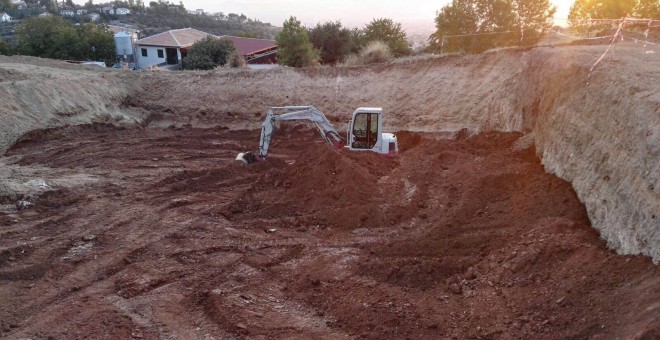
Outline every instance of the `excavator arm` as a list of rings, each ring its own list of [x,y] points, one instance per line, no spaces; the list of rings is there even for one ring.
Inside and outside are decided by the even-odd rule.
[[[258,156],[261,160],[266,158],[275,129],[275,123],[279,121],[310,121],[316,126],[321,136],[325,141],[338,147],[343,146],[344,141],[322,112],[312,106],[287,106],[283,107],[272,107],[267,110],[266,118],[262,124],[260,143],[258,152]],[[236,159],[249,164],[253,163],[257,160],[257,156],[250,152],[245,153],[239,153]]]

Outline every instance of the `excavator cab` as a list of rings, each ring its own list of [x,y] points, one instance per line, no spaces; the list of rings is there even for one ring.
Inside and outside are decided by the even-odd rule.
[[[348,146],[351,150],[360,151],[371,151],[381,154],[390,155],[398,152],[398,143],[395,135],[390,133],[382,133],[382,108],[358,108],[353,112],[351,120],[349,124],[347,133],[348,139]]]

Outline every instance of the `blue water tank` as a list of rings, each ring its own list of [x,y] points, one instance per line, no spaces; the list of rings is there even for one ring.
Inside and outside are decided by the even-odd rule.
[[[128,32],[120,31],[114,35],[114,38],[116,50],[116,55],[121,56],[127,55],[125,56],[133,55],[133,51],[131,35]]]

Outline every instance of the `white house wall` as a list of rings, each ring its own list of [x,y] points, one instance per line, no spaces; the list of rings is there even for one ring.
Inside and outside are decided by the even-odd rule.
[[[146,68],[153,65],[161,64],[166,62],[166,47],[148,46],[144,46],[138,45],[136,52],[138,63],[139,68]],[[163,58],[158,58],[157,50],[163,50]],[[147,49],[147,57],[142,57],[142,48]],[[180,62],[181,56],[180,49],[177,48],[177,57]]]

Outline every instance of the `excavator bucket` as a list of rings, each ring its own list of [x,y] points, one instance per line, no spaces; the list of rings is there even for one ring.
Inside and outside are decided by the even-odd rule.
[[[240,153],[237,155],[235,160],[238,162],[241,162],[247,165],[255,163],[257,161],[257,157],[255,156],[253,152],[246,152],[244,153]]]

